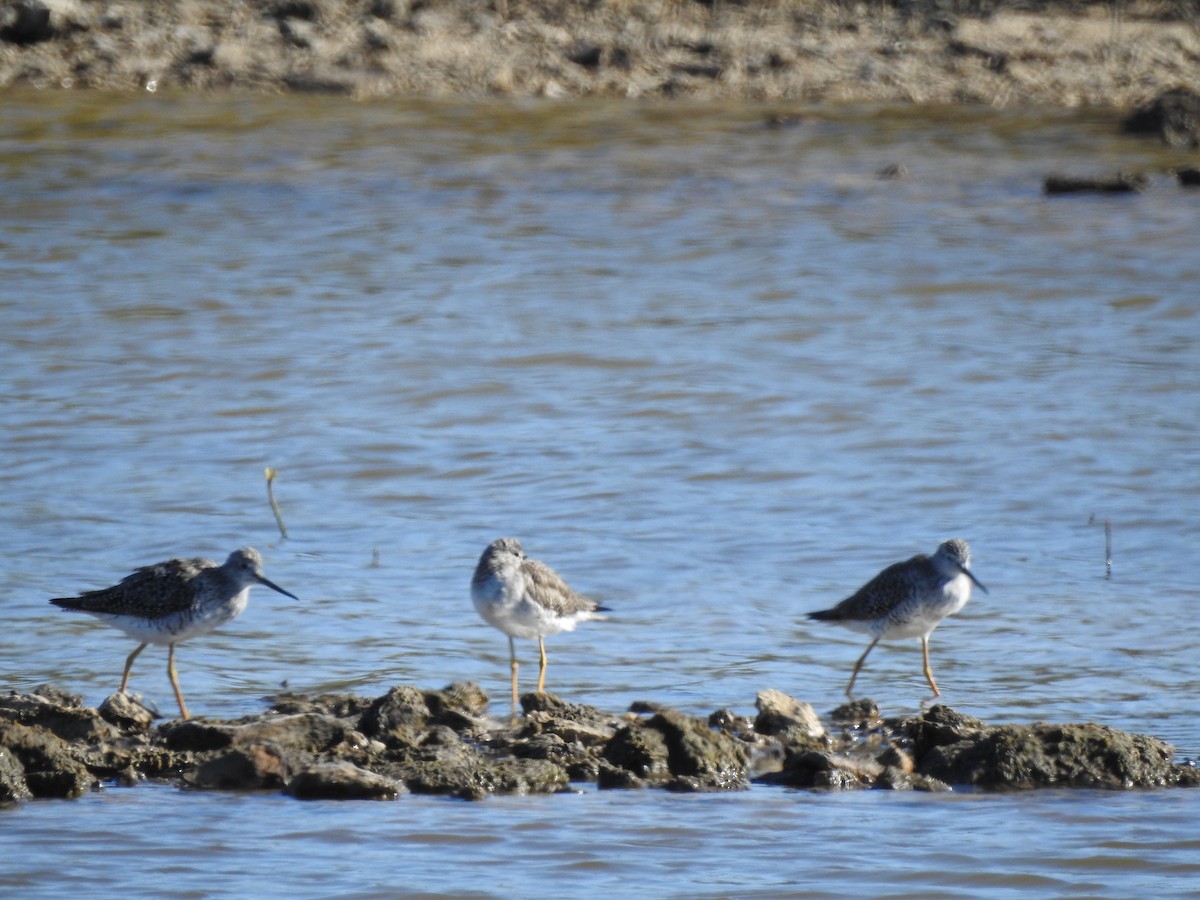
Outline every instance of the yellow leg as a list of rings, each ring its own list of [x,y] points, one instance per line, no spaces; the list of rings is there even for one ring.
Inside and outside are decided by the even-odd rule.
[[[848,699],[853,699],[852,690],[856,679],[869,653],[878,642],[879,638],[875,638],[870,644],[857,661],[855,665],[848,685],[845,692]]]
[[[509,636],[510,652],[511,679],[512,701],[512,707],[514,714],[518,706],[518,671],[519,665],[515,653],[515,646],[513,638]]]
[[[540,662],[538,684],[537,690],[539,694],[544,693],[544,681],[547,664],[547,658],[545,650],[543,637],[539,636],[539,642]]]
[[[134,661],[137,657],[146,647],[148,643],[142,643],[129,654],[126,661],[121,684],[118,692],[124,695]]]
[[[169,644],[168,661],[168,672],[183,719],[188,720],[190,716],[186,707],[182,693],[178,682],[177,675],[174,663],[174,643]]]
[[[922,643],[923,659],[923,670],[928,682],[932,689],[935,697],[940,697],[940,691],[934,679],[929,659],[928,640],[928,635],[921,638]]]

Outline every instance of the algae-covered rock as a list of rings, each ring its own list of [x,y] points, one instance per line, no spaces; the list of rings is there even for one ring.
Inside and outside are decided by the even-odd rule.
[[[12,802],[29,800],[34,796],[25,779],[24,768],[19,759],[6,747],[0,746],[0,804]]]
[[[663,709],[647,720],[629,724],[618,730],[604,748],[603,757],[608,763],[628,771],[645,783],[660,785],[672,790],[692,791],[740,790],[748,787],[749,753],[743,745],[726,733],[715,731],[703,720],[689,717],[675,710]],[[608,778],[609,786],[615,786],[615,779]]]
[[[13,721],[0,721],[0,746],[20,763],[26,787],[35,798],[66,798],[77,797],[88,791],[95,780],[84,765],[75,758],[71,744],[44,728],[27,726]]]
[[[97,710],[84,706],[81,698],[50,686],[0,697],[0,802],[78,796],[102,780],[131,786],[144,779],[174,779],[187,788],[207,790],[283,790],[297,797],[389,798],[404,790],[476,800],[499,794],[556,793],[570,789],[570,782],[593,782],[601,789],[657,788],[676,791],[744,790],[752,776],[756,782],[808,789],[946,790],[953,786],[1001,789],[1065,786],[1121,788],[1200,785],[1200,769],[1172,763],[1172,749],[1160,740],[1097,725],[991,725],[940,704],[911,719],[884,719],[870,700],[848,704],[833,713],[839,734],[830,733],[808,705],[776,690],[759,692],[753,719],[726,708],[701,719],[656,703],[642,702],[620,716],[544,693],[522,696],[523,717],[488,719],[486,694],[473,683],[459,682],[437,691],[401,685],[372,700],[347,694],[279,695],[268,712],[232,720],[175,720],[150,729],[150,712],[134,698],[114,694]]]
[[[988,727],[963,741],[936,746],[920,759],[919,772],[946,782],[992,788],[1022,788],[1060,786],[1114,788],[1159,787],[1178,782],[1170,745],[1156,739],[1094,724],[1070,725],[1041,725]]]

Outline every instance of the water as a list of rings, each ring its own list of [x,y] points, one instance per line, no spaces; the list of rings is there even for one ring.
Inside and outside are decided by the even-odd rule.
[[[1200,530],[1200,265],[1195,198],[1159,176],[1144,197],[1043,198],[1040,179],[1050,171],[1159,170],[1173,160],[1157,146],[1120,139],[1101,116],[861,108],[811,110],[796,129],[761,128],[766,111],[744,106],[354,104],[342,99],[12,94],[0,119],[0,343],[4,631],[0,685],[23,690],[51,680],[98,702],[116,687],[129,640],[46,599],[113,583],[135,566],[178,554],[223,557],[244,543],[263,550],[267,575],[302,601],[255,589],[243,617],[178,649],[179,680],[196,716],[257,712],[275,688],[381,694],[390,686],[474,680],[505,704],[508,642],[475,615],[467,589],[476,558],[490,539],[508,534],[616,614],[549,640],[548,689],[611,710],[645,698],[703,715],[724,706],[751,713],[756,691],[776,687],[827,710],[838,704],[862,637],[802,618],[845,597],[887,564],[962,536],[988,589],[934,633],[930,656],[947,703],[989,721],[1095,721],[1169,739],[1183,758],[1200,754],[1192,625],[1200,608],[1191,566]],[[990,796],[821,795],[762,787],[729,798],[599,793],[466,803],[408,796],[393,804],[302,804],[279,797],[196,794],[143,785],[0,812],[6,848],[0,884],[37,897],[77,888],[142,896],[550,895],[628,885],[653,896],[767,896],[1180,893],[1196,877],[1198,801],[1191,792]],[[891,714],[912,713],[926,692],[916,640],[876,647],[857,685]],[[137,660],[130,685],[172,713],[164,651],[152,647]],[[271,466],[289,538],[281,540],[265,496],[264,467]],[[536,678],[536,647],[519,641],[524,688]],[[1106,580],[1104,520],[1113,525],[1113,576]],[[879,181],[876,170],[905,162],[909,178]],[[64,868],[59,850],[69,838],[77,863]]]

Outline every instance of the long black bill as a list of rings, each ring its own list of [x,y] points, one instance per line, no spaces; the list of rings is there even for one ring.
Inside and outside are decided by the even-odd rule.
[[[263,576],[255,576],[260,583],[294,600],[300,600],[297,596],[282,588]]]
[[[988,589],[978,580],[970,570],[963,566],[959,566],[960,570],[964,574],[981,590],[986,594],[989,593]]]

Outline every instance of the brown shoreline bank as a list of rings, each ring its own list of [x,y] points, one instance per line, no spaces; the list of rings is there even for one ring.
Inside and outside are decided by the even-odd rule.
[[[657,788],[688,792],[746,790],[752,783],[805,789],[1010,790],[1050,787],[1125,788],[1200,787],[1200,768],[1173,762],[1173,749],[1161,740],[1094,724],[989,725],[939,704],[912,718],[886,718],[869,699],[845,704],[824,724],[809,705],[772,689],[758,693],[753,718],[721,709],[702,719],[646,702],[618,715],[546,694],[522,696],[523,715],[513,719],[488,716],[488,696],[474,683],[455,683],[439,691],[399,685],[380,697],[286,694],[271,699],[268,712],[235,720],[194,719],[154,725],[154,715],[129,696],[113,694],[97,709],[84,706],[81,699],[53,686],[0,697],[0,803],[76,797],[106,784],[131,786],[143,780],[165,780],[190,789],[282,792],[300,799],[392,799],[409,792],[477,800],[496,794],[550,794],[576,790],[585,782],[603,789]]]
[[[0,8],[0,89],[24,86],[132,91],[148,89],[335,92],[360,97],[681,97],[767,101],[891,102],[1132,108],[1174,87],[1200,92],[1200,13],[1186,2],[1064,3],[916,0],[854,3],[831,0],[590,0],[583,2],[525,0],[183,0],[179,2],[93,2],[89,0],[15,0]]]

